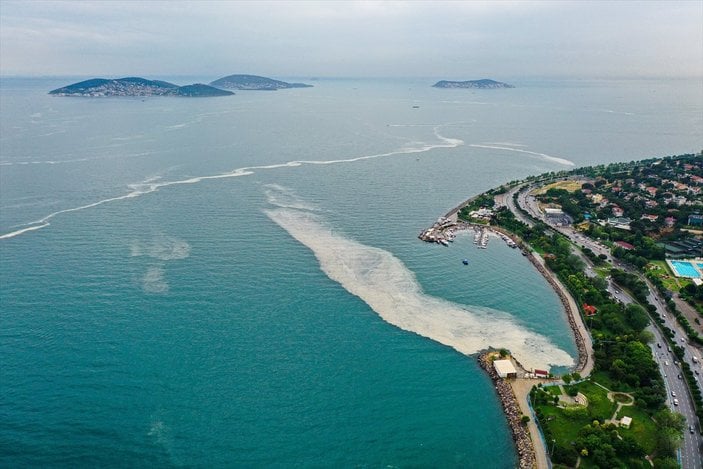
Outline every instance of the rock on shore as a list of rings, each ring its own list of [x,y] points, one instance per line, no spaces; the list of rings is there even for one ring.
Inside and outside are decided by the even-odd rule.
[[[518,457],[518,462],[517,467],[521,469],[532,469],[537,467],[537,463],[534,446],[527,430],[521,422],[522,414],[511,386],[503,379],[498,377],[491,360],[491,353],[484,353],[479,356],[479,364],[487,373],[493,382],[508,422],[517,449]]]

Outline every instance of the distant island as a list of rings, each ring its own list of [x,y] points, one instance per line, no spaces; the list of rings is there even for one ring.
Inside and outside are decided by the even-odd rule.
[[[127,77],[118,79],[109,79],[95,78],[76,83],[50,91],[49,94],[59,96],[106,97],[120,96],[129,97],[169,96],[186,97],[212,97],[233,95],[233,92],[220,89],[204,84],[196,84],[180,86],[168,82],[156,80],[149,80],[138,77]]]
[[[457,81],[453,81],[441,80],[434,84],[433,87],[438,88],[461,88],[484,89],[514,88],[514,86],[509,84],[488,79],[479,79],[481,80]]]
[[[251,75],[235,74],[218,79],[210,83],[210,85],[222,88],[244,90],[273,90],[295,88],[305,88],[314,86],[301,83],[289,83],[261,76]]]

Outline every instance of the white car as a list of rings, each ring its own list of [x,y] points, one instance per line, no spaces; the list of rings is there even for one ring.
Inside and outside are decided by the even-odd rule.
[[[675,398],[676,396],[676,394],[673,390],[671,393],[671,396]]]
[[[675,406],[678,406],[679,404],[678,399],[673,399],[673,402]]]

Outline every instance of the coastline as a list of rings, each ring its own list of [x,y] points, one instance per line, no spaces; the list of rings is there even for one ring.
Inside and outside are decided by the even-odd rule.
[[[509,425],[518,455],[518,468],[530,468],[547,469],[551,467],[546,445],[529,403],[529,392],[535,384],[553,381],[527,377],[528,372],[517,362],[518,377],[513,379],[502,379],[497,375],[490,359],[493,352],[488,351],[479,354],[479,364],[491,379]],[[475,197],[457,206],[440,219],[430,228],[422,232],[419,238],[427,242],[435,242],[448,246],[446,241],[440,243],[439,239],[451,241],[455,231],[474,229],[481,229],[495,234],[505,241],[520,248],[523,254],[552,287],[559,297],[563,307],[577,347],[577,362],[573,369],[584,378],[591,374],[593,367],[593,354],[592,341],[575,300],[568,290],[546,266],[543,258],[527,247],[517,235],[499,227],[472,223],[457,219],[459,210],[472,201]],[[521,421],[523,415],[529,416],[530,420],[524,426]]]
[[[518,462],[516,466],[521,469],[531,469],[537,467],[547,467],[538,464],[539,456],[536,451],[537,445],[533,444],[533,439],[532,432],[521,423],[521,418],[524,414],[514,389],[509,382],[509,380],[503,379],[498,376],[492,364],[491,358],[494,352],[484,352],[479,355],[478,359],[480,367],[488,374],[492,381],[510,428],[512,437],[516,447],[518,456]]]

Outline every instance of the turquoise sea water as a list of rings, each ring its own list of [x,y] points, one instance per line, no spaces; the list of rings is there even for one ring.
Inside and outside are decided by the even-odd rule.
[[[466,234],[448,248],[418,242],[417,233],[463,199],[514,178],[583,165],[697,151],[701,148],[703,98],[699,82],[527,82],[512,90],[435,90],[427,80],[319,80],[314,88],[265,93],[247,92],[219,99],[80,99],[47,97],[46,92],[72,80],[3,79],[0,83],[0,273],[0,422],[0,466],[368,466],[513,467],[514,448],[492,387],[470,353],[487,345],[507,346],[529,363],[567,367],[576,351],[556,295],[521,255],[493,238],[487,250],[477,250]]]

